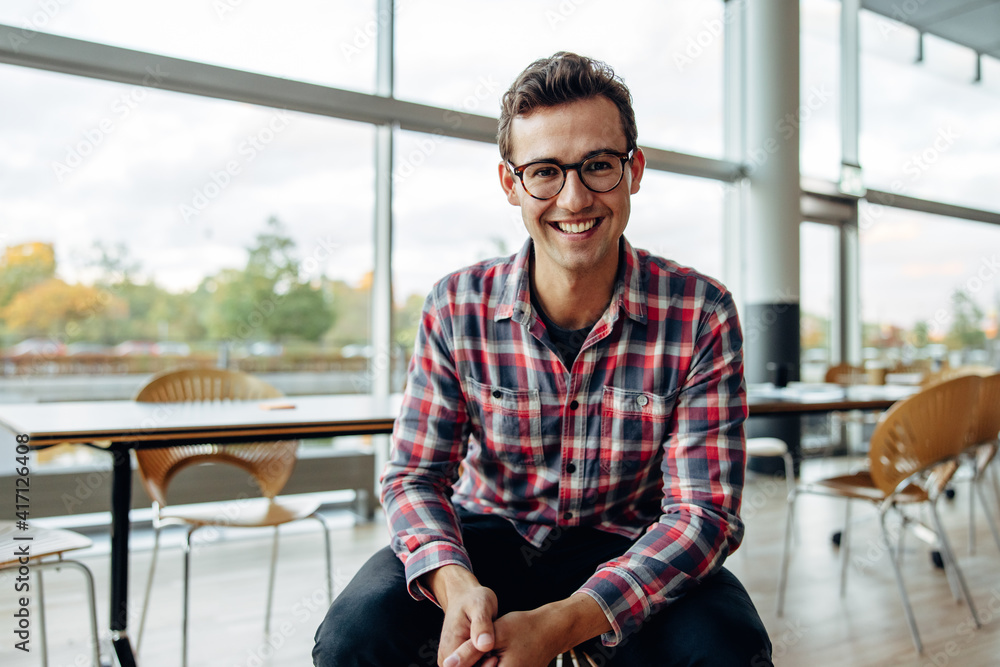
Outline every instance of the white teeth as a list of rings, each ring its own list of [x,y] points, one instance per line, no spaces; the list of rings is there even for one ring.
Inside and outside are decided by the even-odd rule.
[[[557,222],[557,226],[561,231],[569,233],[581,233],[589,230],[594,227],[597,221],[596,219],[592,219],[584,223],[575,224],[562,222]]]

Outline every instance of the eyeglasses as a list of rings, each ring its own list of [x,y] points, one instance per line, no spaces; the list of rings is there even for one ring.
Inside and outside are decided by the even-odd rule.
[[[577,171],[581,181],[591,192],[602,193],[615,189],[623,179],[625,163],[632,159],[634,150],[626,153],[606,152],[592,156],[581,162],[570,164],[560,164],[554,161],[537,161],[516,167],[508,161],[508,167],[519,179],[526,192],[535,199],[546,200],[557,196],[563,188],[569,171]]]

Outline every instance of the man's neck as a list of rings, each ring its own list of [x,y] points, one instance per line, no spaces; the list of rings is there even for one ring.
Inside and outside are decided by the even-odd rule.
[[[539,268],[536,257],[532,257],[530,271],[532,294],[550,320],[560,327],[571,330],[581,329],[589,326],[602,317],[613,294],[618,270],[617,262],[611,266],[601,268],[585,275],[549,270],[544,265]]]

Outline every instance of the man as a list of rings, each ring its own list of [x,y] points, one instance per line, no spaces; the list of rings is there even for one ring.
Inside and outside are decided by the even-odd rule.
[[[722,285],[691,270],[635,249],[622,236],[645,169],[628,90],[605,64],[572,54],[559,53],[528,66],[505,95],[499,126],[500,182],[510,204],[520,207],[530,239],[515,257],[487,261],[449,275],[435,286],[425,306],[381,494],[392,532],[391,548],[374,555],[335,602],[316,635],[315,665],[545,667],[560,652],[583,643],[598,665],[770,665],[770,643],[744,587],[721,564],[741,541],[744,526],[738,516],[745,464],[743,424],[747,413],[742,373],[742,341],[733,301]]]

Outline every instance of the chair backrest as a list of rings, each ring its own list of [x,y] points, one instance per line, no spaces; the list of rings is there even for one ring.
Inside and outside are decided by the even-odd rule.
[[[988,443],[996,440],[1000,434],[1000,372],[982,378],[980,390],[979,410],[972,439],[973,444]]]
[[[967,365],[951,368],[946,367],[935,373],[928,374],[921,383],[921,387],[927,387],[959,377],[972,375],[982,377],[988,376],[996,373],[996,370],[988,366],[976,365]]]
[[[939,467],[931,482],[938,492],[957,467],[956,458],[970,445],[978,409],[981,379],[977,376],[964,376],[932,386],[896,404],[882,415],[871,438],[869,453],[870,472],[874,483],[886,495],[893,493],[904,481],[916,474]]]
[[[228,445],[208,444],[186,445],[155,449],[135,450],[139,470],[145,488],[151,499],[161,507],[167,506],[166,494],[170,482],[177,473],[190,466],[206,463],[232,464],[246,470],[254,479],[265,497],[272,498],[281,491],[291,474],[296,461],[298,440],[289,441]],[[156,402],[161,403],[236,400],[256,400],[280,397],[282,393],[264,381],[242,372],[219,369],[187,369],[165,372],[154,376],[135,396],[136,402]]]
[[[844,363],[840,363],[830,367],[825,374],[825,382],[843,385],[851,385],[864,384],[868,381],[866,372],[863,368]]]

